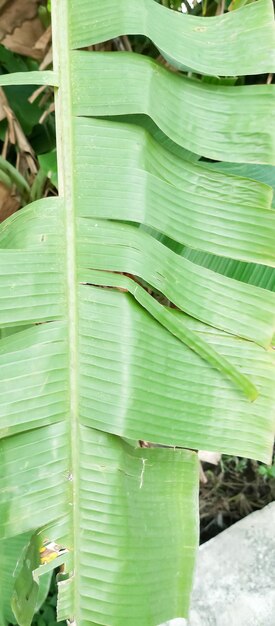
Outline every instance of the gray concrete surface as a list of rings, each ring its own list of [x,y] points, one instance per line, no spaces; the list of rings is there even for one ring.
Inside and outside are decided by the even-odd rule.
[[[182,620],[173,620],[164,626],[275,626],[275,502],[262,509],[248,516],[213,539],[201,546],[199,552],[189,621]]]

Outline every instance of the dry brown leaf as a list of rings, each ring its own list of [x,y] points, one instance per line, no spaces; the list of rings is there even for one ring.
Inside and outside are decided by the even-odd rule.
[[[14,213],[19,209],[20,205],[20,201],[14,192],[7,188],[4,184],[0,182],[0,222],[2,222],[8,217]]]
[[[200,462],[199,467],[200,465],[200,482],[205,485],[208,481],[208,480],[203,468],[202,463],[203,462],[210,463],[208,464],[218,465],[221,459],[221,453],[217,452],[200,450],[199,452],[198,450],[198,457]]]
[[[40,38],[43,33],[43,28],[40,20],[35,17],[34,19],[23,22],[21,26],[15,29],[12,34],[8,34],[2,39],[1,43],[10,50],[18,54],[31,57],[40,62],[43,57],[43,51],[34,47],[36,42]]]
[[[6,1],[0,0],[0,42],[6,47],[16,53],[29,56],[41,61],[45,53],[45,49],[36,48],[35,45],[41,38],[44,34],[44,29],[40,20],[37,15],[39,0],[12,0]]]
[[[5,107],[9,106],[8,105],[8,102],[4,92],[2,88],[0,88],[0,121],[4,120],[6,117]]]
[[[204,472],[201,461],[199,464],[199,477],[200,483],[205,484],[209,481],[208,480]]]
[[[2,10],[4,6],[8,4],[9,0],[0,0],[0,11]]]
[[[0,40],[2,40],[6,35],[11,34],[26,21],[31,20],[37,15],[39,0],[11,0],[8,2],[1,3],[0,8]]]
[[[112,40],[109,40],[109,41],[101,43],[88,46],[88,50],[93,51],[111,51],[112,49]]]
[[[50,25],[42,34],[41,36],[36,42],[34,46],[35,49],[40,50],[44,55],[46,51],[46,50],[49,45],[51,41],[52,35],[52,30]]]
[[[28,169],[34,176],[37,172],[37,166],[34,152],[23,131],[20,124],[8,104],[4,104],[3,109],[5,113],[8,124],[8,136],[6,136],[4,144],[6,153],[8,143],[12,144],[17,145],[18,149],[18,160],[17,169],[21,172],[21,164],[23,167],[25,173]]]
[[[209,463],[217,466],[221,459],[221,453],[217,452],[207,451],[201,450],[198,452],[198,456],[200,461]]]
[[[54,112],[55,110],[55,102],[51,103],[47,110],[45,111],[44,112],[40,118],[39,121],[40,124],[43,124],[45,120],[48,116],[50,114]]]
[[[158,63],[159,63],[163,66],[170,70],[171,72],[176,73],[178,72],[178,69],[174,66],[172,66],[160,53],[156,59]]]
[[[31,104],[47,89],[47,85],[43,85],[39,87],[32,93],[32,94],[28,99],[28,100]]]
[[[53,52],[52,47],[51,47],[46,54],[42,62],[39,67],[39,68],[41,71],[46,69],[53,61]]]
[[[3,145],[1,154],[2,158],[7,159],[8,150],[9,144],[9,134],[8,129],[5,134],[4,142]]]
[[[34,152],[25,135],[17,119],[15,117],[14,124],[14,129],[16,138],[16,142],[18,146],[19,150],[19,155],[18,153],[19,160],[18,169],[22,172],[22,164],[25,170],[24,160],[26,162],[27,168],[34,176],[37,172],[37,166]]]

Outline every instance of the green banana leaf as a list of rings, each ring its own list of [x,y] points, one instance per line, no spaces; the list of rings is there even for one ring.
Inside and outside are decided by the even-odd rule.
[[[251,163],[275,164],[275,123],[273,113],[275,98],[275,85],[226,86],[207,83],[170,72],[150,58],[127,52],[110,53],[106,52],[97,52],[92,55],[85,51],[73,51],[71,55],[72,73],[72,110],[74,115],[81,116],[148,114],[165,134],[176,143],[193,152],[215,160]],[[94,90],[94,83],[99,87]],[[164,101],[166,106],[160,106]],[[112,98],[108,97],[112,91]]]
[[[245,163],[240,164],[234,163],[219,162],[215,163],[208,163],[208,168],[214,169],[215,171],[224,172],[235,175],[248,178],[252,181],[253,180],[259,181],[271,187],[273,192],[273,196],[272,205],[274,208],[275,199],[274,195],[275,187],[275,170],[274,166],[262,165],[245,164]]]
[[[16,620],[20,626],[28,626],[47,588],[50,571],[59,566],[58,618],[74,626],[156,626],[169,618],[187,616],[198,540],[198,448],[203,448],[270,461],[273,446],[275,394],[275,357],[272,347],[275,325],[275,293],[262,284],[256,286],[201,266],[168,247],[165,238],[198,254],[212,253],[225,260],[274,270],[274,218],[270,181],[218,171],[198,161],[198,156],[248,163],[274,163],[273,86],[241,87],[206,84],[165,70],[152,61],[133,54],[101,53],[72,50],[123,32],[146,32],[174,63],[198,68],[196,55],[214,75],[220,63],[224,74],[236,73],[236,59],[241,51],[243,72],[272,71],[274,32],[270,3],[262,0],[222,17],[191,21],[150,1],[123,3],[113,23],[113,4],[109,2],[109,20],[101,3],[52,1],[54,72],[29,72],[0,77],[0,84],[50,84],[56,87],[57,141],[59,196],[32,203],[0,225],[0,398],[0,579],[6,581],[0,600],[1,624]],[[42,563],[40,551],[44,541],[55,546],[48,561]],[[233,54],[216,55],[224,35]],[[188,59],[182,44],[187,34],[192,43]],[[144,114],[152,116],[153,124],[146,122]],[[254,41],[262,44],[254,55]],[[211,47],[206,35],[209,24]]]
[[[172,243],[172,248],[188,259],[205,267],[237,280],[267,289],[274,292],[275,290],[275,273],[273,268],[264,265],[260,266],[256,263],[248,263],[240,261],[236,261],[231,258],[221,258],[219,250],[219,255],[211,254],[193,250],[187,247]],[[254,185],[256,181],[269,185],[273,192],[273,197],[271,206],[275,209],[275,198],[274,194],[275,186],[275,170],[274,166],[217,162],[219,163],[207,163],[207,167],[216,172],[234,174],[238,176],[246,176],[250,178],[249,183],[249,187]],[[159,240],[167,244],[167,236],[160,235]]]
[[[184,69],[189,68],[198,72],[211,75],[230,76],[273,72],[275,65],[274,47],[275,40],[273,4],[271,0],[261,0],[234,12],[205,19],[172,11],[152,0],[120,0],[119,4],[110,0],[92,0],[72,0],[70,12],[70,43],[73,48],[81,48],[125,34],[146,34],[170,61],[173,65]]]
[[[275,265],[275,211],[270,210],[270,187],[252,181],[248,190],[247,179],[213,174],[201,165],[184,162],[180,159],[164,150],[143,129],[129,125],[95,119],[79,118],[76,123],[74,141],[77,155],[75,188],[82,216],[106,219],[129,220],[147,225],[188,246],[234,258]],[[93,177],[88,175],[87,162],[94,173]],[[223,193],[218,197],[217,186],[223,186]]]

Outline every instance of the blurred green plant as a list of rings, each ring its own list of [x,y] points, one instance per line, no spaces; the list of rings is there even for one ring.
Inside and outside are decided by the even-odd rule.
[[[263,464],[259,464],[258,471],[260,475],[267,479],[274,479],[275,477],[275,463],[274,463],[270,466]]]

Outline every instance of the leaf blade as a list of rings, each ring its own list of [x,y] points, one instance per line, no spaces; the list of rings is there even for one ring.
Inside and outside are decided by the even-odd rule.
[[[273,23],[273,10],[272,3],[268,1],[253,3],[237,11],[216,17],[202,18],[181,14],[170,10],[150,0],[121,0],[118,7],[110,0],[105,0],[104,5],[98,0],[91,3],[87,0],[73,0],[70,8],[71,30],[71,45],[75,48],[80,48],[101,42],[124,34],[144,34],[150,38],[171,63],[183,69],[189,68],[210,75],[229,76],[273,72],[275,64],[274,53],[275,37]],[[88,26],[91,22],[95,25],[92,31]]]

